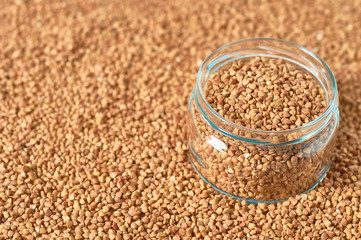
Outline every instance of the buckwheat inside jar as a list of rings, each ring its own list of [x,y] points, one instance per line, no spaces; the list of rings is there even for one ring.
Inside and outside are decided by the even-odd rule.
[[[249,128],[267,130],[277,131],[296,128],[306,124],[315,119],[324,112],[326,105],[324,91],[315,77],[303,69],[292,63],[286,63],[282,58],[278,59],[262,57],[253,57],[232,62],[227,64],[211,76],[207,84],[205,95],[206,99],[213,109],[217,111],[220,115],[233,122]]]

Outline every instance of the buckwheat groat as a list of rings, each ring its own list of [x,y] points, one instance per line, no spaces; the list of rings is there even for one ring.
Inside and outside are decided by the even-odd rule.
[[[0,0],[0,209],[0,240],[54,239],[85,240],[227,240],[236,239],[259,240],[361,240],[361,47],[361,15],[360,0],[331,1],[327,0],[312,1],[296,0],[275,1],[205,0],[123,0],[119,1],[109,0],[20,0],[12,1]],[[327,176],[314,190],[278,204],[250,204],[220,194],[202,180],[192,167],[187,157],[186,118],[188,102],[200,63],[216,47],[235,39],[263,36],[287,39],[312,49],[329,64],[337,80],[340,97],[340,127],[334,151],[335,159]],[[239,171],[256,159],[252,154],[241,154],[229,147],[235,155],[228,161],[236,161],[233,168],[224,165],[223,176],[235,169]],[[233,182],[223,184],[231,188],[239,181],[229,176]],[[205,125],[203,134],[212,133],[212,129]]]

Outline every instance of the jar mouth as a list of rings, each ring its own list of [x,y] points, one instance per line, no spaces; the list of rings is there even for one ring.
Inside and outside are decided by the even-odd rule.
[[[212,127],[229,136],[240,140],[260,144],[270,144],[271,142],[260,139],[253,139],[251,140],[235,134],[218,126],[209,118],[214,118],[226,125],[232,128],[242,130],[252,134],[273,136],[275,137],[302,131],[306,132],[302,137],[282,144],[293,144],[301,142],[318,133],[322,128],[322,123],[326,124],[331,116],[338,107],[338,95],[336,79],[328,65],[315,53],[295,43],[283,40],[270,38],[251,38],[249,39],[244,39],[232,42],[217,49],[208,56],[201,65],[197,74],[197,81],[195,91],[195,95],[196,101],[205,119],[212,125]],[[262,47],[262,43],[275,44],[279,44],[297,49],[307,56],[311,58],[321,65],[322,69],[318,69],[318,71],[322,70],[323,77],[326,82],[331,85],[328,91],[324,86],[325,94],[330,93],[328,99],[325,111],[315,119],[306,124],[296,128],[277,131],[266,130],[249,128],[231,121],[222,116],[212,108],[206,99],[202,90],[202,80],[205,71],[209,76],[209,70],[220,61],[224,60],[224,57],[229,55],[218,55],[222,52],[236,45],[246,43],[257,44],[258,41],[261,44],[254,46],[259,49],[268,50],[267,45]],[[265,54],[253,54],[246,55],[243,57],[264,56],[272,56]],[[310,61],[302,56],[299,57],[303,60]],[[272,57],[277,57],[284,58],[273,54]],[[229,61],[229,62],[239,59],[238,57]],[[312,71],[306,67],[306,70],[312,73]],[[303,66],[299,62],[298,65]],[[273,144],[277,146],[281,144]],[[237,49],[242,51],[242,48]]]

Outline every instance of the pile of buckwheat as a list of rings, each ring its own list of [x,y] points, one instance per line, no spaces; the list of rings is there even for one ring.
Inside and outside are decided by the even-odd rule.
[[[234,1],[228,0],[212,1],[134,1],[92,0],[88,1],[66,0],[0,1],[0,139],[0,239],[236,239],[360,239],[361,203],[361,114],[360,63],[361,10],[357,1],[351,0],[329,2],[325,1]],[[265,36],[293,41],[314,51],[329,64],[338,82],[340,97],[341,125],[335,148],[335,160],[326,178],[315,190],[278,204],[248,204],[220,194],[203,182],[193,169],[187,157],[186,124],[187,103],[201,62],[217,47],[235,40],[255,36]]]

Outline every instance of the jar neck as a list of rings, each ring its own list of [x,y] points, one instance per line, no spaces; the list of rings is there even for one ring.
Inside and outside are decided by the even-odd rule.
[[[207,122],[211,125],[211,127],[225,135],[235,139],[255,144],[272,145],[290,145],[303,142],[318,134],[330,122],[333,115],[338,109],[338,104],[337,87],[335,79],[331,71],[325,62],[319,57],[310,51],[302,47],[292,43],[280,40],[270,39],[251,39],[234,42],[223,47],[214,52],[204,61],[197,74],[197,83],[194,89],[194,93],[195,104],[199,111]],[[253,129],[245,127],[230,121],[223,117],[213,109],[205,99],[204,92],[210,75],[227,63],[243,58],[256,56],[261,57],[265,57],[282,58],[286,61],[295,63],[316,77],[324,89],[327,106],[325,112],[314,120],[302,126],[293,129],[278,131],[266,131],[258,129]]]

